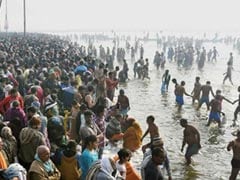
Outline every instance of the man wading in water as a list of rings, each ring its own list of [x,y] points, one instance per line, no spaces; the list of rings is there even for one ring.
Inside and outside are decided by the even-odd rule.
[[[227,147],[228,152],[229,151],[232,150],[233,152],[233,157],[231,162],[232,168],[231,175],[229,179],[231,180],[235,180],[236,179],[240,169],[240,132],[238,129],[236,136],[237,134],[237,138],[229,143]]]
[[[201,148],[200,141],[200,135],[197,129],[194,127],[190,125],[188,125],[188,123],[186,119],[181,119],[180,121],[180,125],[185,128],[183,132],[183,141],[181,151],[182,153],[185,145],[186,144],[188,144],[187,150],[186,151],[185,156],[187,163],[187,165],[190,165],[191,163],[191,156],[198,153],[199,149]]]
[[[184,103],[183,95],[186,94],[184,95],[192,97],[190,94],[186,93],[184,86],[185,86],[185,82],[183,81],[181,81],[181,85],[177,85],[176,83],[175,88],[176,101],[178,106],[178,110],[179,112],[182,108],[182,106]]]

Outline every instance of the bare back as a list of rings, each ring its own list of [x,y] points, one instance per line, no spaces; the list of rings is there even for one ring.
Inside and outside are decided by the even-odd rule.
[[[159,130],[158,126],[157,125],[153,123],[154,124],[149,125],[149,127],[148,128],[151,140],[156,137],[160,137]]]
[[[208,85],[203,85],[201,88],[203,98],[204,97],[208,97],[210,92],[212,89],[212,87]]]
[[[195,144],[199,144],[199,139],[198,141],[199,137],[198,137],[199,135],[198,130],[194,127],[190,125],[187,125],[183,133],[184,133],[184,138],[187,144],[190,145]]]

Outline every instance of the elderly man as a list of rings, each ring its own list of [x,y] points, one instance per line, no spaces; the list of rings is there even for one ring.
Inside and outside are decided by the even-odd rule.
[[[50,151],[48,147],[44,145],[42,145],[37,148],[37,154],[35,155],[35,159],[32,163],[29,172],[29,180],[60,180],[60,176],[61,176],[59,171],[54,164],[50,159]]]

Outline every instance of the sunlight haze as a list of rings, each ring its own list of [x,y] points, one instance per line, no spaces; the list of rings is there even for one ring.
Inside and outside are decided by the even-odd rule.
[[[66,31],[89,30],[129,30],[133,31],[138,30],[163,30],[186,31],[228,31],[235,32],[240,30],[240,24],[238,20],[240,16],[239,5],[239,1],[235,0],[150,0],[86,0],[26,0],[27,24],[27,31]],[[8,0],[8,17],[9,31],[23,31],[23,0]],[[5,6],[6,0],[3,0],[0,16],[1,31],[3,31],[5,19]]]

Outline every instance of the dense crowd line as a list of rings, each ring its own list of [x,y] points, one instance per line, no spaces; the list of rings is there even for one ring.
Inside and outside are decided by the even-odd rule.
[[[112,49],[100,46],[98,51],[93,42],[89,42],[88,46],[82,46],[57,36],[42,34],[29,34],[25,37],[20,34],[11,33],[9,34],[0,34],[0,111],[1,115],[0,132],[0,169],[5,170],[1,173],[2,179],[21,180],[28,176],[28,180],[40,180],[49,179],[53,180],[118,179],[136,180],[140,179],[151,180],[164,179],[163,170],[167,172],[168,179],[172,179],[171,170],[168,156],[166,151],[153,115],[149,115],[146,120],[148,127],[144,134],[137,119],[128,115],[131,105],[128,97],[123,89],[118,89],[119,83],[128,81],[129,66],[124,54],[130,54],[133,65],[134,78],[149,79],[149,60],[144,58],[144,48],[137,39],[132,47],[127,40],[125,48],[119,47],[117,38],[113,41],[114,45]],[[170,37],[166,40],[158,40],[158,44],[163,48],[163,52],[156,52],[153,62],[157,69],[163,68],[167,60],[176,62],[178,67],[188,67],[192,65],[195,57],[199,69],[203,68],[205,60],[216,61],[218,53],[215,47],[207,53],[205,49],[199,50],[203,42],[189,38],[178,38]],[[205,97],[200,98],[200,91],[207,97],[211,89],[208,81],[206,86],[201,86],[198,76],[192,95],[186,93],[184,88],[185,82],[178,83],[174,79],[176,100],[180,110],[183,103],[183,94],[194,96],[193,103],[196,99],[200,102],[199,109],[204,102],[212,108],[214,119],[219,110],[219,101],[208,103]],[[188,144],[186,155],[187,164],[191,164],[191,156],[197,153],[200,148],[200,134],[196,128],[188,124],[187,119],[181,119],[180,124],[185,128],[182,149]],[[130,162],[132,153],[141,148],[145,156],[139,173]],[[163,76],[161,90],[163,94],[167,91],[171,77],[168,69]],[[118,146],[120,141],[123,147],[112,157],[104,154],[104,148]],[[150,143],[142,144],[143,139],[150,133]],[[232,142],[228,147],[229,151],[234,146]],[[213,95],[216,99],[224,97],[216,93],[220,96]],[[140,59],[135,62],[138,52]],[[87,34],[86,41],[90,38]]]

